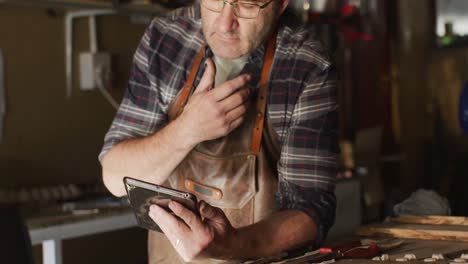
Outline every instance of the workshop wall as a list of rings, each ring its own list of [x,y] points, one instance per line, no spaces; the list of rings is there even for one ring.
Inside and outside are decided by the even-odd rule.
[[[459,104],[459,99],[463,86],[468,80],[468,48],[461,48],[437,49],[431,56],[428,71],[428,86],[431,92],[431,116],[433,123],[433,135],[430,147],[430,151],[427,156],[425,186],[436,186],[435,189],[445,196],[449,198],[453,215],[468,215],[468,195],[465,188],[468,184],[468,166],[466,162],[468,155],[468,139],[461,129],[458,118]]]
[[[461,47],[459,48],[439,48],[434,50],[429,60],[427,79],[432,101],[429,108],[432,118],[438,118],[434,115],[440,115],[439,117],[445,126],[445,137],[449,138],[454,141],[464,142],[462,130],[459,123],[458,116],[458,108],[459,98],[463,85],[468,79],[468,71],[466,70],[468,65],[468,48]]]
[[[60,10],[47,10],[40,8],[16,7],[0,4],[0,46],[5,56],[7,113],[4,128],[4,137],[0,145],[0,188],[19,188],[69,183],[101,183],[100,168],[97,157],[103,142],[103,138],[112,120],[115,111],[98,91],[83,92],[79,90],[78,57],[79,52],[89,50],[88,25],[86,18],[78,19],[74,29],[74,84],[72,97],[67,99],[65,93],[65,77],[64,12]],[[146,230],[134,228],[128,230],[63,241],[64,263],[144,263],[146,258]],[[97,25],[99,48],[112,54],[115,85],[115,89],[111,92],[120,102],[129,74],[129,70],[134,51],[147,25],[137,25],[130,23],[128,16],[97,17]],[[41,246],[36,246],[33,251],[37,263],[42,263]]]
[[[468,138],[462,133],[458,120],[458,101],[463,85],[468,79],[468,47],[448,48],[436,48],[434,36],[433,11],[429,1],[423,0],[408,1],[399,0],[398,21],[399,26],[395,48],[395,62],[398,66],[398,74],[397,79],[398,85],[401,128],[401,136],[400,147],[406,158],[402,165],[402,173],[399,177],[399,181],[395,183],[403,190],[409,192],[421,187],[435,190],[449,198],[453,214],[465,216],[468,212],[468,195],[464,189],[467,183],[468,168],[465,164],[468,157]]]
[[[100,181],[100,167],[97,156],[102,145],[104,135],[109,126],[114,114],[114,110],[98,91],[83,92],[78,89],[78,52],[89,50],[87,18],[78,19],[75,25],[74,44],[74,84],[72,97],[67,99],[65,95],[64,22],[64,12],[60,11],[2,5],[0,9],[0,47],[5,55],[7,112],[4,126],[4,138],[0,145],[0,173],[4,180],[0,182],[0,188],[22,187],[63,183],[94,183]],[[128,16],[97,17],[99,48],[113,54],[114,77],[116,82],[114,94],[119,102],[128,78],[132,56],[146,26],[130,24]]]
[[[402,0],[398,2],[397,16],[398,26],[395,47],[394,61],[397,65],[398,71],[397,79],[399,96],[398,99],[400,115],[400,130],[401,138],[399,143],[401,146],[401,150],[405,157],[405,160],[402,165],[402,173],[399,178],[395,183],[401,187],[404,192],[408,192],[419,187],[422,181],[424,168],[425,142],[430,141],[432,136],[432,126],[431,119],[427,110],[430,102],[430,93],[426,81],[428,60],[432,51],[432,36],[431,13],[429,1],[424,0],[406,1]]]

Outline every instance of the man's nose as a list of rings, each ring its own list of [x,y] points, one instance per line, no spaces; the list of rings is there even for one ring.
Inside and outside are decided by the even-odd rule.
[[[234,5],[229,3],[230,2],[224,2],[224,6],[221,13],[220,14],[219,21],[218,21],[222,31],[225,32],[230,32],[237,24],[237,18],[234,12]]]

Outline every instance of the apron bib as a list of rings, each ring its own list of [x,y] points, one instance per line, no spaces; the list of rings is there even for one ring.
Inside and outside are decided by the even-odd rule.
[[[274,196],[277,189],[277,169],[276,164],[280,155],[278,138],[266,114],[266,97],[267,83],[272,64],[275,47],[276,35],[275,33],[268,43],[264,59],[264,64],[260,84],[260,89],[249,98],[249,105],[243,124],[224,137],[200,143],[191,151],[173,172],[168,179],[168,184],[173,188],[194,193],[197,198],[222,209],[233,226],[237,228],[255,223],[270,215],[276,210]],[[185,263],[176,252],[164,234],[150,231],[148,237],[149,263]],[[194,89],[193,82],[204,52],[204,45],[196,58],[186,86],[180,91],[177,97],[169,107],[169,121],[174,120],[180,114]],[[238,261],[229,261],[210,259],[202,259],[192,263],[238,263]]]

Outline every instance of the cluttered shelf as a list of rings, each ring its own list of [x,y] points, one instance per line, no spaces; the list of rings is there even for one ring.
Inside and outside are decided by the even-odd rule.
[[[145,1],[138,1],[134,3],[130,1],[93,0],[0,0],[0,4],[7,4],[24,6],[52,8],[75,9],[93,9],[114,10],[120,12],[125,12],[149,13],[153,14],[164,13],[174,8],[192,3],[194,1],[170,1],[166,3],[166,1],[160,1],[156,3]]]

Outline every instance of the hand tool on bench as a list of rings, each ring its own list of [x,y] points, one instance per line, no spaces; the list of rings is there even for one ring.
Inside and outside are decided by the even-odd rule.
[[[355,240],[326,247],[322,247],[303,256],[288,260],[282,263],[291,263],[295,264],[304,263],[319,263],[330,260],[334,259],[349,258],[371,258],[377,255],[379,251],[379,248],[376,243],[371,243],[363,246],[360,240]]]

